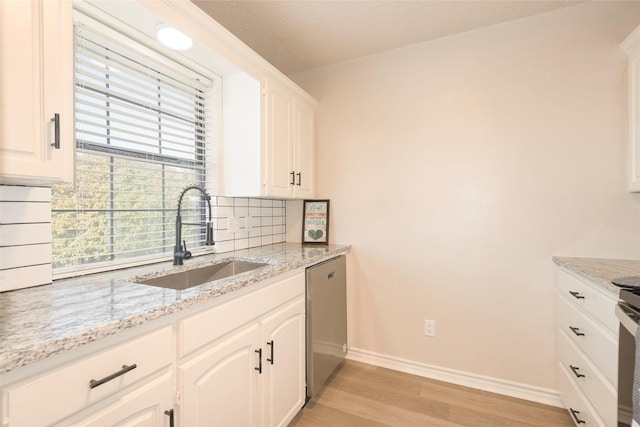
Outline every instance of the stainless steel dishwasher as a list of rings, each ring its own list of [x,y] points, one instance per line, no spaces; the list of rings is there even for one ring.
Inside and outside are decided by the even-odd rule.
[[[314,399],[328,378],[345,357],[347,350],[346,266],[346,256],[340,256],[307,268],[306,273],[306,316],[307,348],[306,352],[307,360],[307,399]]]

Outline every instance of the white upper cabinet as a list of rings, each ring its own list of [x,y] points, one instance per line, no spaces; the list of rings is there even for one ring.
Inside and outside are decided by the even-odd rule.
[[[638,27],[622,42],[621,47],[626,51],[628,58],[628,134],[629,145],[628,150],[628,183],[629,191],[634,192],[640,192],[640,27]]]
[[[313,105],[299,98],[294,104],[294,168],[295,173],[294,192],[294,198],[311,198],[314,194],[314,134],[315,130],[314,113]]]
[[[73,126],[73,46],[72,1],[35,0],[31,1],[0,1],[0,183],[46,185],[59,182],[70,182],[73,178],[73,157],[74,149]]]
[[[224,172],[220,193],[229,196],[245,196],[291,198],[311,198],[313,194],[314,114],[315,101],[286,79],[268,75],[261,82],[243,73],[226,78],[223,84],[224,146],[222,155]]]
[[[266,93],[266,161],[267,177],[265,184],[265,195],[288,198],[304,198],[313,196],[313,148],[314,118],[313,105],[284,84],[272,79],[267,82]]]

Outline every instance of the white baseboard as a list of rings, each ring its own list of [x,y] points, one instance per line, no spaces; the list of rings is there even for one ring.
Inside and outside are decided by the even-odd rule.
[[[474,374],[421,363],[400,358],[376,353],[352,347],[348,349],[347,359],[348,359],[419,376],[504,395],[562,408],[565,408],[560,398],[558,391]]]

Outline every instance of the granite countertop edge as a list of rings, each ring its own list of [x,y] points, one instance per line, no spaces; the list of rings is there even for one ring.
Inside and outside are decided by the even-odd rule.
[[[612,284],[612,280],[621,277],[640,276],[640,259],[623,259],[601,258],[573,257],[566,257],[554,256],[552,259],[555,264],[568,270],[598,285],[603,289],[614,294],[617,297],[619,293],[619,288]]]
[[[312,265],[337,256],[348,254],[352,248],[348,245],[311,246],[287,243],[238,251],[207,255],[192,259],[182,267],[170,267],[165,263],[63,280],[39,287],[0,293],[0,374],[43,360],[49,357],[101,339],[119,332],[180,311],[192,306],[233,292],[293,270]],[[268,263],[266,267],[181,291],[133,283],[133,279],[143,277],[148,278],[226,261],[231,259]],[[106,316],[94,315],[91,311],[108,312]],[[92,304],[104,305],[96,310]],[[47,318],[50,322],[43,322],[42,318]],[[57,320],[62,326],[55,325]]]

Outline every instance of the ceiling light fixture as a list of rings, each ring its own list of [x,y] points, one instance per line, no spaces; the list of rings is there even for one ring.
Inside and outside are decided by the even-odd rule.
[[[176,28],[166,25],[161,25],[156,28],[156,39],[165,46],[171,49],[181,51],[190,49],[193,44],[192,39]]]

